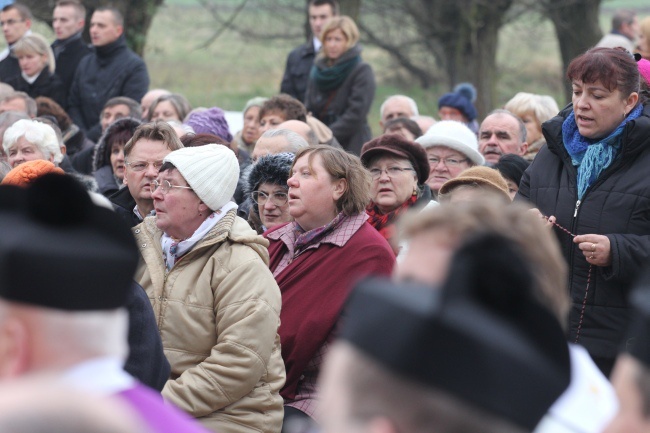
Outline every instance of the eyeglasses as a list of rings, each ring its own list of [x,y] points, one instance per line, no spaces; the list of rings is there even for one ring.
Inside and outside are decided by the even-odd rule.
[[[11,26],[12,26],[17,23],[22,22],[24,22],[24,20],[18,20],[10,19],[6,21],[0,21],[0,27]]]
[[[149,165],[151,165],[157,170],[158,170],[162,167],[163,163],[163,161],[156,161],[152,162],[142,161],[135,161],[131,162],[126,162],[126,165],[130,166],[133,171],[138,172],[143,171],[147,169]]]
[[[449,167],[456,167],[460,165],[460,164],[468,161],[468,159],[447,158],[443,159],[435,157],[432,157],[428,158],[431,167],[437,166],[442,160],[446,166]]]
[[[165,195],[169,192],[171,188],[190,189],[190,190],[193,188],[186,186],[182,186],[172,185],[169,181],[165,180],[161,182],[155,180],[150,183],[152,193],[158,189],[160,186],[160,189],[163,195]]]
[[[288,200],[288,195],[286,192],[267,194],[261,191],[254,191],[251,193],[251,197],[254,202],[259,205],[265,205],[268,199],[270,199],[272,204],[276,206],[282,206],[286,204]]]
[[[385,169],[373,168],[369,170],[373,180],[379,179],[384,171],[385,171],[390,178],[394,178],[400,175],[405,171],[414,171],[413,168],[389,167]]]

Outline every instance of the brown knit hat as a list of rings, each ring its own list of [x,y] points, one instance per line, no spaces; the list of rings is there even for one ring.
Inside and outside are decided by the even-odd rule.
[[[384,134],[364,144],[361,150],[360,158],[364,166],[367,167],[372,158],[382,153],[395,156],[409,160],[417,174],[418,184],[423,185],[429,177],[430,168],[426,152],[422,146],[418,143],[410,141],[400,135],[394,134]]]
[[[476,184],[487,187],[497,193],[503,195],[507,202],[511,201],[509,194],[507,182],[501,174],[496,170],[492,168],[484,166],[475,166],[467,169],[462,172],[456,177],[445,182],[441,187],[439,191],[439,196],[443,196],[459,185],[466,184]]]
[[[20,164],[9,171],[0,184],[3,185],[13,185],[22,187],[26,187],[36,179],[48,173],[52,173],[64,175],[66,173],[60,168],[55,166],[52,162],[45,160],[33,160]]]

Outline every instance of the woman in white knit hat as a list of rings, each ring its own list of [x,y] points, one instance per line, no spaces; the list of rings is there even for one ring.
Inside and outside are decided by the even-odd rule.
[[[428,158],[430,169],[427,184],[436,196],[441,186],[447,181],[456,177],[467,168],[485,163],[484,157],[478,152],[478,144],[476,135],[463,123],[450,120],[443,120],[433,125],[426,134],[414,140],[424,147]]]
[[[156,215],[147,218],[133,229],[143,258],[135,278],[146,290],[155,312],[166,355],[171,365],[172,373],[162,392],[163,398],[201,420],[208,429],[224,433],[255,432],[280,432],[284,410],[279,392],[285,381],[284,365],[281,356],[278,332],[281,297],[279,289],[268,267],[268,242],[249,227],[247,223],[236,215],[237,206],[230,201],[238,181],[239,167],[235,154],[225,146],[209,144],[204,146],[179,149],[166,156],[156,181],[151,184]]]

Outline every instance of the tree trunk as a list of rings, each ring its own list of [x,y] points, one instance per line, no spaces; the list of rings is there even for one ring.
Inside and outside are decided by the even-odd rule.
[[[576,57],[595,45],[603,35],[599,23],[599,11],[601,0],[546,0],[543,4],[544,12],[553,22],[560,48],[564,71],[566,71],[571,61]],[[565,92],[567,100],[571,100],[571,84],[565,80]]]
[[[124,17],[124,26],[127,43],[139,56],[143,55],[147,34],[153,18],[159,6],[163,4],[164,0],[117,0],[109,2],[105,0],[85,0],[84,4],[87,10],[86,28],[84,32],[84,37],[88,40],[88,30],[92,14],[96,8],[109,4],[121,11]],[[56,1],[52,0],[43,1],[41,0],[23,0],[22,3],[28,6],[36,18],[51,24],[52,14]]]
[[[514,0],[459,0],[452,2],[433,2],[422,0],[428,5],[437,10],[430,9],[430,16],[434,16],[436,32],[443,31],[442,39],[445,56],[444,65],[451,87],[460,82],[471,82],[476,87],[478,96],[475,104],[480,119],[495,108],[496,94],[496,80],[497,76],[496,57],[499,31],[504,22],[504,17]]]
[[[343,0],[339,2],[340,4],[340,15],[346,15],[352,18],[356,22],[358,22],[360,15],[360,11],[362,0]]]

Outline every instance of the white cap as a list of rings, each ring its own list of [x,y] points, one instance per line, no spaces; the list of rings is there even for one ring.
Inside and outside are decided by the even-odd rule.
[[[239,177],[239,164],[233,151],[224,145],[214,144],[208,144],[203,146],[181,148],[170,153],[164,158],[164,162],[169,162],[173,164],[201,200],[213,211],[218,210],[231,200],[236,188]]]
[[[465,155],[477,165],[485,165],[485,160],[478,150],[478,144],[476,135],[467,126],[460,122],[449,120],[444,120],[438,122],[429,128],[426,134],[414,140],[426,149],[438,146],[444,146],[457,151]]]

